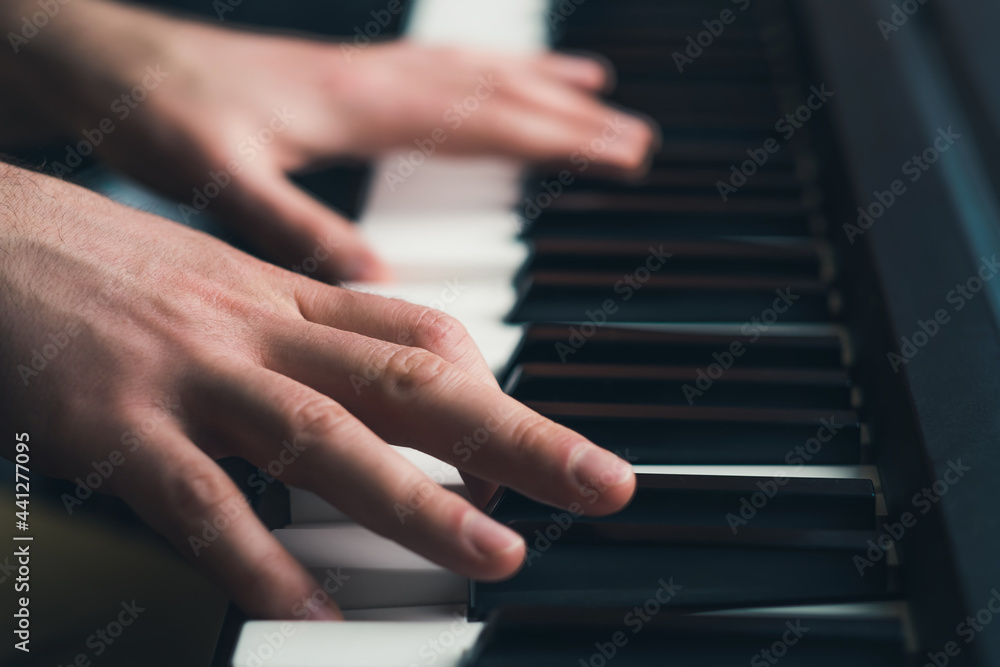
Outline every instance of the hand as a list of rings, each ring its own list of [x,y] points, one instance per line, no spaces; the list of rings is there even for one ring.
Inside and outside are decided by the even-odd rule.
[[[601,137],[613,137],[592,161],[598,166],[610,166],[632,174],[644,170],[655,134],[647,122],[601,104],[594,95],[609,82],[605,67],[588,59],[551,54],[530,57],[420,46],[402,41],[363,48],[298,38],[234,31],[95,0],[78,0],[53,19],[53,25],[23,49],[50,52],[46,62],[59,62],[63,69],[46,71],[53,83],[47,107],[67,110],[62,123],[75,138],[109,116],[116,125],[96,149],[112,165],[186,204],[189,216],[208,201],[225,223],[241,231],[287,266],[299,264],[321,246],[333,256],[314,275],[321,279],[382,280],[390,273],[366,247],[350,224],[291,184],[286,175],[343,157],[370,158],[397,148],[453,154],[488,153],[545,162],[564,162]],[[139,86],[143,100],[112,103]]]
[[[224,583],[239,606],[253,616],[290,619],[318,586],[257,520],[241,494],[213,459],[237,455],[264,469],[281,460],[280,480],[315,492],[363,525],[458,573],[481,579],[499,579],[515,573],[526,552],[522,539],[457,495],[441,488],[386,444],[416,447],[492,484],[507,484],[538,500],[567,508],[574,503],[589,515],[613,512],[629,502],[635,483],[629,464],[503,395],[462,326],[435,310],[326,285],[252,258],[219,241],[178,224],[121,206],[64,182],[0,165],[0,322],[4,322],[0,371],[0,427],[6,433],[28,431],[40,472],[72,480],[111,469],[97,490],[120,496],[182,552]],[[311,608],[310,618],[336,618],[336,608]],[[223,525],[216,537],[205,527]],[[462,441],[475,436],[476,448]]]

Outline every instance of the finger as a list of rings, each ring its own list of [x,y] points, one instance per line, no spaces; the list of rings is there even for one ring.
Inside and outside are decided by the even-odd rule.
[[[588,514],[606,514],[622,508],[633,495],[635,480],[630,466],[616,456],[538,414],[513,399],[426,350],[404,347],[309,323],[294,324],[270,335],[266,365],[312,387],[342,404],[388,442],[417,448],[488,481],[513,487],[540,501],[567,508],[577,503]]]
[[[344,329],[392,343],[423,348],[453,363],[491,386],[500,387],[478,348],[461,324],[453,318],[439,311],[395,299],[335,288],[310,281],[302,281],[296,294],[300,311],[307,320],[339,329]],[[478,508],[484,508],[497,490],[497,485],[462,471],[462,477],[470,497]]]
[[[391,277],[389,270],[366,245],[353,224],[302,190],[282,174],[266,172],[242,173],[220,194],[217,207],[221,214],[243,229],[262,249],[272,252],[291,269],[321,280],[330,281],[340,280],[383,281]]]
[[[338,403],[282,375],[257,367],[238,370],[204,388],[216,417],[240,431],[232,433],[244,452],[255,464],[276,471],[278,479],[315,492],[362,525],[449,569],[480,580],[507,577],[519,568],[526,546],[517,534],[485,516],[464,499],[440,486],[389,446]]]
[[[566,118],[557,112],[528,108],[518,101],[506,101],[484,109],[480,116],[473,116],[475,123],[467,123],[468,130],[464,142],[452,144],[451,149],[463,148],[468,152],[493,151],[503,155],[539,162],[564,162],[572,159],[585,160],[589,164],[606,165],[630,174],[643,172],[647,169],[656,146],[657,133],[650,123],[636,116],[609,109],[602,118],[585,122]]]
[[[396,299],[336,288],[311,281],[302,281],[297,284],[295,296],[302,314],[309,321],[344,330],[396,344],[423,348],[457,365],[484,382],[497,386],[496,380],[478,348],[460,322],[440,311]]]
[[[173,426],[161,428],[128,458],[131,473],[118,479],[120,494],[141,517],[169,540],[182,554],[223,584],[239,607],[252,617],[283,619],[338,620],[342,618],[334,603],[317,604],[313,596],[320,586],[262,525],[235,484],[215,462]]]
[[[535,70],[544,75],[578,87],[588,91],[610,91],[614,86],[615,77],[613,65],[607,59],[597,54],[588,54],[584,56],[571,55],[560,53],[546,53],[535,61]]]
[[[505,88],[504,93],[508,98],[522,102],[535,109],[553,114],[564,120],[571,120],[599,127],[613,111],[591,94],[561,82],[554,82],[546,77],[526,75],[520,77]]]

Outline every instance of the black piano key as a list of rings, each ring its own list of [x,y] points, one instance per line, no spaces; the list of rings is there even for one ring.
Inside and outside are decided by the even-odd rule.
[[[668,192],[688,188],[712,189],[717,194],[717,185],[720,181],[728,183],[732,173],[729,167],[714,168],[701,166],[679,168],[673,167],[659,167],[654,169],[639,181],[604,181],[579,178],[565,189],[573,192],[644,193]],[[801,191],[801,184],[793,171],[785,165],[778,168],[762,170],[749,179],[740,191],[760,191],[783,194],[787,196],[797,196]]]
[[[560,211],[592,211],[596,209],[609,213],[626,212],[658,212],[664,214],[711,214],[736,216],[747,215],[782,216],[804,215],[809,212],[808,207],[799,198],[791,196],[762,196],[751,199],[732,197],[725,201],[717,196],[673,194],[654,194],[622,192],[594,193],[570,191],[552,201],[551,210]]]
[[[689,67],[683,62],[679,66],[672,54],[678,52],[684,52],[686,35],[680,37],[680,42],[665,40],[661,42],[636,42],[620,44],[608,43],[601,50],[601,54],[613,65],[616,81],[623,85],[644,84],[666,81],[724,81],[765,83],[773,79],[771,65],[758,45],[752,45],[742,48],[731,46],[725,49],[713,49],[704,53],[695,64]]]
[[[638,612],[634,607],[587,609],[568,607],[503,607],[490,614],[486,626],[469,653],[467,667],[593,667],[606,664],[627,667],[737,667],[778,664],[788,667],[903,667],[907,662],[902,621],[892,617],[796,615],[789,612],[760,615],[742,615],[737,612],[708,615],[679,615],[672,611],[667,586],[661,595],[646,602]]]
[[[629,505],[617,514],[601,517],[576,516],[573,521],[581,523],[612,523],[644,525],[725,526],[739,530],[744,524],[759,528],[827,530],[871,530],[875,528],[876,516],[875,494],[872,482],[867,479],[845,479],[658,474],[638,473],[636,493]],[[528,521],[541,522],[550,521],[560,511],[527,498],[509,489],[502,489],[489,506],[490,516],[501,522]]]
[[[760,323],[764,317],[772,324],[779,320],[784,323],[803,322],[829,322],[833,317],[825,284],[821,281],[795,278],[768,278],[744,276],[676,276],[651,274],[641,263],[637,269],[645,272],[641,285],[632,274],[612,273],[538,272],[530,274],[508,319],[512,323],[541,321],[582,322],[595,319],[594,312],[601,311],[609,322],[709,322]]]
[[[723,213],[668,213],[656,211],[557,210],[538,206],[536,198],[526,197],[518,207],[518,213],[527,219],[522,236],[526,238],[582,238],[635,239],[661,238],[678,239],[701,239],[730,236],[749,237],[771,236],[790,237],[807,237],[812,233],[813,223],[802,213],[784,214],[749,214],[735,215]]]
[[[631,26],[605,25],[598,27],[575,25],[571,28],[558,32],[553,39],[553,45],[560,49],[575,50],[584,49],[591,52],[610,53],[617,48],[636,46],[655,46],[666,43],[687,45],[687,38],[692,35],[691,28],[675,24],[665,25],[636,24]],[[764,45],[757,31],[734,23],[727,28],[725,44],[715,44],[721,49],[744,52],[755,55],[764,53]],[[702,57],[709,57],[711,53],[703,53]],[[704,30],[703,25],[698,30]]]
[[[606,403],[663,405],[690,405],[696,396],[699,406],[725,406],[850,409],[851,405],[851,384],[847,371],[840,369],[756,369],[730,368],[713,381],[711,389],[698,397],[695,392],[699,383],[711,380],[704,370],[692,367],[561,363],[527,363],[516,367],[511,375],[506,391],[519,401],[593,402]]]
[[[772,125],[783,116],[776,102],[773,89],[768,83],[748,83],[672,81],[656,84],[634,83],[621,83],[610,97],[619,103],[655,116],[658,112],[669,111],[688,113],[717,113],[721,109],[739,109],[741,113],[770,117]]]
[[[733,12],[734,18],[731,23],[725,26],[723,34],[735,35],[741,33],[747,35],[757,32],[753,12],[740,10],[734,3],[707,3],[701,7],[666,4],[640,5],[615,3],[613,7],[597,3],[588,2],[575,5],[573,13],[560,15],[565,21],[550,22],[557,31],[565,30],[568,35],[583,28],[593,29],[599,26],[602,31],[614,30],[619,27],[632,28],[638,25],[669,25],[679,30],[699,32],[707,29],[702,22],[707,19],[719,19],[722,11],[728,9]]]
[[[616,241],[601,239],[553,239],[540,238],[530,243],[531,254],[514,279],[519,282],[533,272],[561,271],[596,272],[619,271],[626,274],[643,264],[653,249],[669,257],[658,273],[662,275],[682,274],[691,275],[744,275],[778,277],[820,278],[832,273],[832,266],[826,259],[829,255],[824,245],[812,240],[778,243],[739,241],[685,242],[673,240],[654,240]]]
[[[500,582],[470,582],[470,617],[478,620],[497,607],[515,605],[581,606],[586,607],[640,605],[655,595],[664,580],[681,585],[670,605],[687,610],[777,605],[808,604],[884,599],[892,596],[887,559],[864,560],[870,542],[879,539],[876,531],[771,529],[746,526],[736,532],[725,526],[662,526],[574,521],[570,512],[556,513],[547,521],[513,521],[507,525],[525,538],[529,550],[524,567],[511,579]]]
[[[670,166],[680,162],[689,163],[693,165],[708,164],[728,169],[731,164],[739,164],[748,158],[747,150],[758,146],[748,146],[746,142],[721,141],[700,141],[686,140],[674,143],[664,144],[653,158],[653,167]],[[762,169],[780,165],[788,166],[793,164],[795,160],[791,150],[781,150],[772,154]]]
[[[853,411],[717,407],[697,405],[697,397],[693,406],[662,406],[528,401],[527,405],[544,416],[578,432],[600,446],[618,453],[636,464],[727,464],[742,465],[765,464],[856,464],[861,462],[861,423]]]
[[[800,336],[763,334],[751,332],[730,334],[625,328],[610,326],[599,327],[591,323],[587,325],[534,324],[529,326],[514,359],[515,364],[535,362],[548,363],[591,363],[652,365],[693,365],[703,367],[713,364],[722,364],[739,368],[757,367],[780,368],[838,368],[849,362],[840,337],[832,335]]]

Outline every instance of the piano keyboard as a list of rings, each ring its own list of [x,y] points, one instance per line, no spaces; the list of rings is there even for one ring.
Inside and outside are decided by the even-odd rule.
[[[633,462],[641,483],[634,502],[619,515],[597,519],[575,517],[564,527],[553,511],[506,491],[490,510],[543,553],[510,581],[485,584],[465,580],[354,524],[312,493],[290,488],[290,524],[274,534],[323,583],[331,582],[347,623],[245,622],[230,661],[236,667],[460,665],[603,664],[623,623],[620,611],[664,595],[664,579],[681,585],[669,600],[671,613],[652,617],[620,664],[699,664],[742,664],[769,649],[787,665],[902,665],[913,644],[892,550],[860,576],[854,558],[879,543],[886,512],[865,418],[864,396],[853,383],[854,350],[842,324],[847,309],[823,219],[807,127],[799,130],[725,202],[716,187],[772,135],[775,122],[800,103],[796,73],[787,69],[791,46],[783,16],[771,3],[642,0],[545,3],[541,0],[419,0],[407,26],[410,39],[529,51],[544,48],[553,22],[558,48],[595,50],[607,56],[619,72],[613,102],[644,112],[663,127],[663,145],[646,180],[637,184],[610,182],[573,171],[554,195],[553,174],[524,176],[521,166],[500,161],[430,158],[401,184],[384,179],[400,160],[391,155],[376,167],[360,229],[396,271],[397,283],[351,287],[439,308],[462,321],[511,395]],[[725,10],[732,20],[680,74],[673,57]],[[438,482],[462,493],[456,468],[415,451],[402,451]],[[515,610],[499,613],[484,634],[483,621],[493,609],[510,605]],[[792,646],[798,622],[810,627],[800,648]]]

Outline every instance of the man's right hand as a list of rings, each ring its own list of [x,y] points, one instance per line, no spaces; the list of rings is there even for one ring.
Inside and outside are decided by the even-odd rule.
[[[266,469],[290,442],[299,454],[279,476],[281,480],[314,491],[361,524],[462,575],[484,579],[510,577],[521,564],[526,548],[521,538],[460,497],[441,488],[386,444],[413,446],[457,466],[466,476],[513,487],[540,501],[563,507],[576,503],[588,514],[607,514],[626,505],[635,488],[629,464],[504,395],[461,325],[437,311],[329,286],[259,261],[197,231],[119,205],[76,186],[0,164],[0,396],[0,425],[6,433],[28,431],[42,472],[67,479],[86,478],[101,462],[114,462],[114,470],[100,488],[120,496],[179,549],[217,578],[249,615],[286,619],[318,586],[258,521],[237,488],[213,459],[236,455]],[[486,427],[489,439],[470,455],[455,443]],[[202,542],[205,526],[225,516],[229,523],[213,541]],[[336,608],[311,608],[311,618],[338,618]]]

